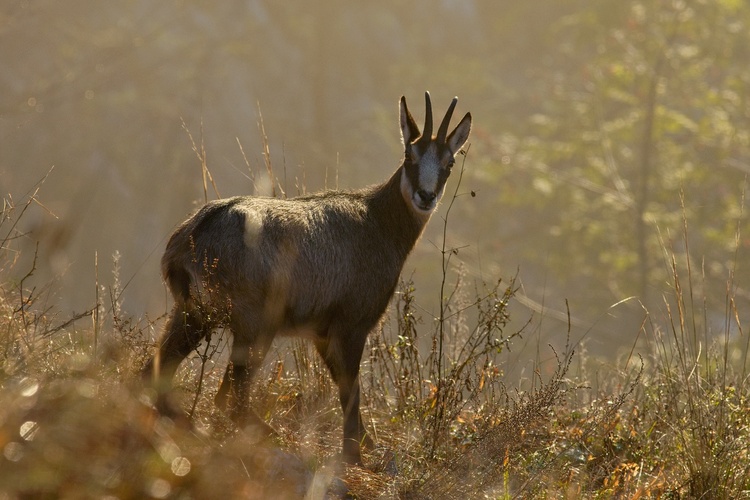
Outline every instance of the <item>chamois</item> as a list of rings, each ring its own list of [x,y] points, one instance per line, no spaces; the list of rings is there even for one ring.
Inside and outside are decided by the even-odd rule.
[[[449,135],[448,129],[457,98],[453,99],[434,137],[430,96],[427,91],[425,124],[421,134],[402,96],[400,100],[400,125],[405,154],[396,172],[383,184],[349,192],[331,191],[289,199],[241,196],[209,202],[176,229],[168,242],[161,263],[163,277],[176,301],[155,355],[142,371],[161,390],[156,406],[167,411],[167,390],[180,362],[217,326],[229,327],[233,337],[230,359],[215,402],[241,427],[252,425],[268,434],[274,431],[249,409],[249,383],[276,335],[301,335],[311,339],[337,385],[343,414],[343,439],[342,458],[345,463],[361,464],[360,446],[373,446],[360,415],[359,367],[367,335],[383,315],[394,292],[405,260],[420,236],[443,191],[455,157],[469,137],[472,117],[468,112]]]

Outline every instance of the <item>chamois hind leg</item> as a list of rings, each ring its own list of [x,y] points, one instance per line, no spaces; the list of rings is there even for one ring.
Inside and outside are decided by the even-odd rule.
[[[229,363],[227,367],[215,400],[216,405],[223,410],[227,411],[228,415],[240,428],[248,430],[259,439],[277,434],[272,428],[249,407],[249,392],[253,376],[262,363],[272,342],[272,337],[268,335],[250,335],[249,321],[244,321],[241,317],[233,315],[231,325],[233,336],[232,348]]]
[[[348,332],[348,336],[342,331],[336,331],[332,327],[327,338],[323,340],[315,340],[315,347],[324,360],[330,371],[331,375],[339,390],[339,396],[343,413],[343,437],[342,458],[345,463],[362,465],[361,446],[372,449],[374,444],[367,432],[360,413],[360,399],[359,376],[360,362],[366,339],[366,332]]]
[[[173,416],[179,415],[179,407],[170,402],[168,393],[172,386],[172,380],[181,362],[197,347],[209,328],[202,320],[200,315],[184,302],[177,302],[173,309],[160,342],[157,354],[147,363],[142,372],[143,379],[148,383],[152,383],[157,391],[157,408],[163,413]]]

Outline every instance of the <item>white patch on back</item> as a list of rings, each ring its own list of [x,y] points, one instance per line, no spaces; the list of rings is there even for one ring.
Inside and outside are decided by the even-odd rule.
[[[244,211],[245,221],[244,242],[247,247],[251,248],[255,247],[258,243],[263,222],[263,217],[257,210],[251,209],[245,209]]]

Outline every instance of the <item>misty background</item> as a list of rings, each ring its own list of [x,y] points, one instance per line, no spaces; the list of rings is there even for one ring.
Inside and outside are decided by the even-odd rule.
[[[14,272],[19,280],[37,258],[34,274],[25,283],[44,291],[43,300],[61,320],[95,306],[97,286],[112,287],[113,254],[119,253],[122,310],[136,318],[160,316],[170,303],[157,266],[171,230],[205,201],[200,155],[204,155],[220,196],[270,193],[264,154],[264,136],[275,175],[288,196],[330,188],[353,189],[388,179],[403,154],[398,124],[398,98],[404,94],[420,127],[424,117],[424,90],[431,92],[435,114],[441,117],[454,94],[459,97],[456,118],[471,110],[474,123],[462,182],[448,221],[448,246],[457,250],[448,280],[463,279],[466,294],[517,274],[522,287],[513,306],[514,325],[531,320],[537,334],[523,337],[535,346],[564,342],[569,306],[573,340],[584,338],[589,352],[612,360],[630,351],[645,319],[670,304],[671,254],[678,268],[692,267],[696,303],[705,305],[705,322],[723,332],[728,314],[747,321],[750,231],[744,197],[750,156],[750,5],[741,0],[510,1],[473,0],[349,2],[193,1],[6,1],[0,7],[0,191],[6,200],[21,200],[38,187],[37,199],[22,219],[25,236]],[[452,175],[442,203],[403,272],[414,280],[424,320],[429,321],[438,308],[443,220],[458,177]],[[727,303],[727,287],[731,286],[737,303]],[[209,183],[208,198],[218,197]]]

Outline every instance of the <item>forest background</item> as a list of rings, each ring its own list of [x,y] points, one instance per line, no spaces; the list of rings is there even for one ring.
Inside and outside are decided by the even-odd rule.
[[[724,332],[728,275],[744,276],[750,262],[750,230],[744,198],[750,155],[750,7],[742,0],[505,1],[465,0],[360,3],[331,0],[304,3],[255,0],[208,2],[122,0],[118,2],[4,1],[0,17],[0,192],[19,201],[41,185],[18,230],[25,235],[17,269],[36,269],[23,285],[37,288],[61,320],[91,308],[117,254],[122,308],[136,317],[157,317],[170,308],[157,263],[171,230],[205,200],[200,165],[205,160],[217,189],[209,186],[208,197],[272,193],[265,166],[271,160],[280,185],[289,196],[329,188],[356,188],[386,179],[397,166],[402,151],[398,136],[397,99],[404,94],[420,124],[423,116],[423,91],[431,91],[437,114],[458,94],[458,116],[470,110],[475,119],[465,171],[448,230],[449,247],[458,249],[450,262],[465,283],[488,283],[518,275],[520,285],[510,317],[521,326],[531,317],[537,333],[516,344],[518,369],[528,368],[529,348],[561,343],[569,321],[574,342],[606,361],[632,353],[647,313],[665,308],[671,270],[665,249],[690,258],[700,276],[708,327]],[[433,317],[440,279],[443,204],[404,270],[415,282],[422,316]],[[750,285],[740,278],[731,285],[739,321],[749,312]]]

